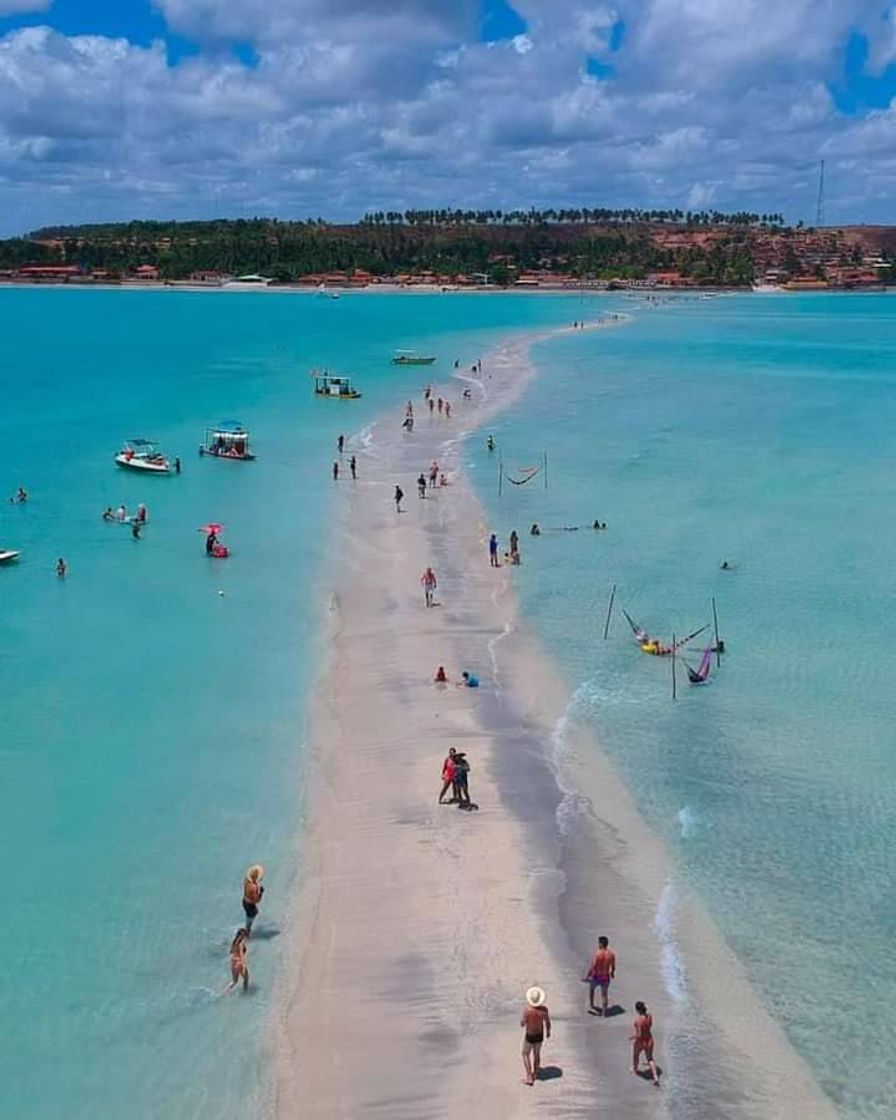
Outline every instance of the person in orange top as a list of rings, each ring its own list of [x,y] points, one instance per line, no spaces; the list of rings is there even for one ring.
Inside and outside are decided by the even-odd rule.
[[[247,938],[251,933],[252,925],[258,914],[258,907],[265,889],[260,883],[265,870],[259,865],[253,865],[248,870],[244,879],[242,904],[246,917],[246,927]]]
[[[540,1075],[541,1047],[546,1038],[549,1039],[551,1034],[551,1023],[548,1009],[545,1004],[546,996],[544,990],[534,985],[526,993],[526,1004],[521,1015],[520,1026],[525,1030],[522,1055],[525,1072],[524,1083],[530,1087]]]
[[[616,962],[615,953],[609,949],[608,937],[602,936],[598,940],[598,947],[592,959],[584,979],[589,982],[589,1012],[596,1014],[606,1016],[608,1008],[608,991],[610,983],[615,977]],[[595,990],[600,986],[602,1003],[601,1009],[596,1008],[594,1000]]]
[[[638,1076],[640,1055],[644,1054],[655,1086],[659,1088],[659,1075],[654,1058],[654,1040],[652,1034],[653,1019],[644,1001],[637,1001],[635,1005],[636,1015],[633,1022],[633,1033],[630,1037],[632,1044],[632,1073]]]

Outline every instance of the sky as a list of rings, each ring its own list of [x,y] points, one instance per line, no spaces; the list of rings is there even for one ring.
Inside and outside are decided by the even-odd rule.
[[[890,0],[185,0],[0,0],[0,236],[10,236],[47,224],[144,218],[274,217],[353,220],[369,210],[447,207],[503,209],[582,206],[747,209],[814,223],[820,160],[826,160],[826,223],[896,222],[896,4]]]

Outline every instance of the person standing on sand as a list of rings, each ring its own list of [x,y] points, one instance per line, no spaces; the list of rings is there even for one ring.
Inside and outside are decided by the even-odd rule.
[[[428,403],[430,416],[432,416],[434,412],[435,406],[435,402],[434,398],[430,396],[428,399]]]
[[[431,566],[428,566],[421,577],[421,583],[424,589],[425,605],[427,607],[433,606],[434,600],[434,594],[437,588],[437,581],[436,576]]]
[[[243,991],[247,991],[249,982],[248,957],[248,949],[249,931],[245,928],[239,928],[236,932],[230,947],[231,982],[224,990],[224,994],[234,989],[242,979]]]
[[[520,560],[519,551],[519,539],[517,531],[513,530],[510,535],[509,542],[510,555],[513,563],[518,564]]]
[[[598,947],[591,961],[585,978],[589,983],[589,1012],[606,1017],[608,1009],[608,991],[611,980],[615,979],[616,961],[615,953],[609,949],[608,937],[600,936],[598,940]],[[598,986],[601,990],[602,1008],[597,1010],[594,1000],[595,990]]]
[[[339,477],[339,464],[338,460],[333,462],[332,473],[333,480],[337,481]]]
[[[436,488],[439,470],[438,461],[433,460],[429,469],[429,484],[430,488]]]
[[[260,884],[264,874],[263,866],[255,864],[251,866],[246,873],[243,884],[243,893],[242,904],[246,918],[246,930],[247,938],[251,933],[252,926],[258,914],[258,907],[264,892],[264,887]]]
[[[401,509],[401,502],[404,496],[404,494],[400,486],[396,484],[394,492],[394,499],[397,513],[403,512]]]
[[[417,480],[419,498],[424,499],[426,495],[427,484],[425,476],[422,471]]]
[[[349,466],[352,480],[356,480],[356,458],[353,454],[350,459]]]
[[[450,401],[446,400],[445,403],[445,415],[446,419],[449,419],[451,414],[451,405]]]
[[[495,567],[499,567],[500,565],[498,558],[498,541],[496,535],[492,533],[489,539],[489,548],[490,566]]]
[[[341,456],[344,450],[345,440],[344,434],[339,434],[337,441],[337,446],[338,452]]]
[[[468,782],[468,776],[471,768],[464,752],[456,752],[454,756],[455,773],[454,782],[457,805],[459,809],[470,810],[472,806],[469,793]]]
[[[439,415],[442,415],[444,406],[444,401],[440,396],[437,401],[437,406]]]
[[[443,783],[438,800],[439,805],[444,803],[444,797],[450,787],[453,789],[453,796],[450,803],[457,802],[457,791],[455,783],[456,775],[456,767],[455,760],[456,752],[455,748],[451,747],[443,763],[442,772],[442,779]]]
[[[522,1049],[522,1056],[525,1073],[524,1083],[531,1087],[539,1076],[541,1067],[541,1049],[543,1042],[551,1037],[551,1023],[545,993],[540,987],[532,986],[526,993],[526,1003],[521,1016],[520,1025],[524,1032],[524,1039]]]
[[[635,1005],[636,1015],[633,1022],[633,1032],[630,1038],[632,1042],[632,1073],[638,1076],[640,1055],[644,1054],[655,1086],[659,1088],[659,1075],[654,1058],[654,1042],[652,1034],[653,1019],[644,1001],[637,1001]]]

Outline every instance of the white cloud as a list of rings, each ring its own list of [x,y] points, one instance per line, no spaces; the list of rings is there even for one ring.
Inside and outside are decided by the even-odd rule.
[[[51,7],[53,0],[0,0],[0,17],[45,12]]]
[[[842,79],[844,45],[855,28],[870,36],[870,66],[883,67],[896,51],[893,16],[884,19],[875,0],[556,0],[519,0],[515,6],[528,23],[526,34],[490,45],[478,41],[478,0],[179,0],[155,0],[171,29],[201,44],[200,55],[171,66],[163,42],[146,47],[93,35],[67,37],[45,28],[20,29],[0,38],[0,208],[7,232],[51,221],[138,216],[192,216],[266,212],[354,217],[369,207],[433,205],[697,205],[696,197],[721,207],[788,211],[794,218],[812,214],[814,167],[823,152],[828,160],[828,213],[831,218],[886,218],[894,166],[894,113],[883,110],[852,121],[837,112],[827,86]],[[253,45],[258,65],[244,67],[227,48],[236,41]],[[613,71],[597,80],[585,73],[586,57],[600,57]],[[621,50],[608,50],[617,20],[626,26]],[[866,172],[858,176],[845,163],[838,179],[838,160],[856,161]]]

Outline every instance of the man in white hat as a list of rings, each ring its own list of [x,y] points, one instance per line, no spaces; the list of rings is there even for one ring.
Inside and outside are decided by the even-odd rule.
[[[540,1068],[541,1047],[545,1039],[551,1036],[551,1023],[544,990],[537,986],[532,986],[526,992],[526,1001],[519,1024],[524,1031],[522,1055],[525,1072],[524,1083],[531,1087],[539,1076]]]

